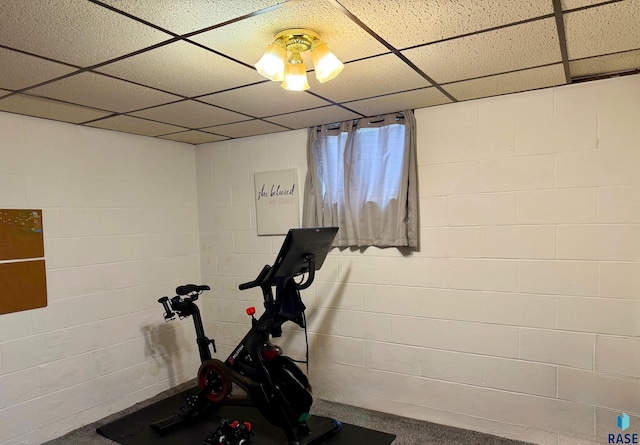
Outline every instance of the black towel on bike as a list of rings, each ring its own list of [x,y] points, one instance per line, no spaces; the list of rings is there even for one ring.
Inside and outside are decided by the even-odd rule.
[[[306,308],[306,307],[302,301],[299,290],[297,289],[295,281],[290,277],[281,278],[276,280],[276,300],[279,305],[279,314],[287,320],[291,321],[297,324],[303,329],[305,325],[303,314]]]

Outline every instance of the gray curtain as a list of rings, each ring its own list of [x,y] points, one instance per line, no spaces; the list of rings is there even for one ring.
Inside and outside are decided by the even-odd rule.
[[[381,246],[404,246],[418,248],[418,211],[415,119],[411,110],[400,113],[308,128],[307,150],[308,170],[305,183],[302,227],[338,226],[339,230],[333,246]]]

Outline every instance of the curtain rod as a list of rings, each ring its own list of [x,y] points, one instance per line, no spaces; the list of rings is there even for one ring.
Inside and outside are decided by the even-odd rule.
[[[401,111],[394,113],[387,113],[387,114],[368,117],[359,118],[357,119],[353,119],[354,127],[357,127],[358,120],[365,119],[372,119],[368,121],[371,124],[379,123],[384,121],[384,116],[391,114],[396,114],[396,120],[404,119],[404,113]],[[327,130],[336,130],[340,128],[342,122],[338,122],[334,123],[328,124]],[[377,118],[379,120],[373,120]],[[319,129],[316,131],[320,131]]]

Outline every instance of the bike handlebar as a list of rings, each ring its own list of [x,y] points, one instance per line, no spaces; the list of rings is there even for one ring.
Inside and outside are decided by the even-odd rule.
[[[315,276],[315,259],[314,255],[310,255],[305,257],[305,261],[309,264],[308,273],[307,279],[303,283],[297,284],[295,286],[297,290],[302,290],[307,288],[311,285],[314,280]]]
[[[248,282],[243,283],[239,285],[239,290],[244,290],[259,286],[263,284],[267,280],[265,280],[271,269],[271,266],[265,265],[255,280]]]
[[[264,284],[272,285],[273,283],[271,275],[272,267],[268,265],[265,265],[255,280],[243,283],[239,285],[239,290],[246,290],[251,288],[266,285]],[[308,274],[307,278],[303,283],[295,284],[296,289],[301,290],[308,288],[314,280],[315,276],[315,255],[309,255],[304,258],[306,263],[308,264],[308,270],[306,271]]]

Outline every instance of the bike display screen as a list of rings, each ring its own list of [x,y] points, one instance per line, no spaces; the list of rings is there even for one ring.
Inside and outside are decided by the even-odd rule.
[[[315,261],[315,270],[319,270],[323,263],[339,228],[335,227],[321,227],[319,228],[295,228],[289,230],[282,245],[272,269],[273,269],[271,277],[276,278],[299,275],[308,272],[308,264],[306,257],[313,254]]]

